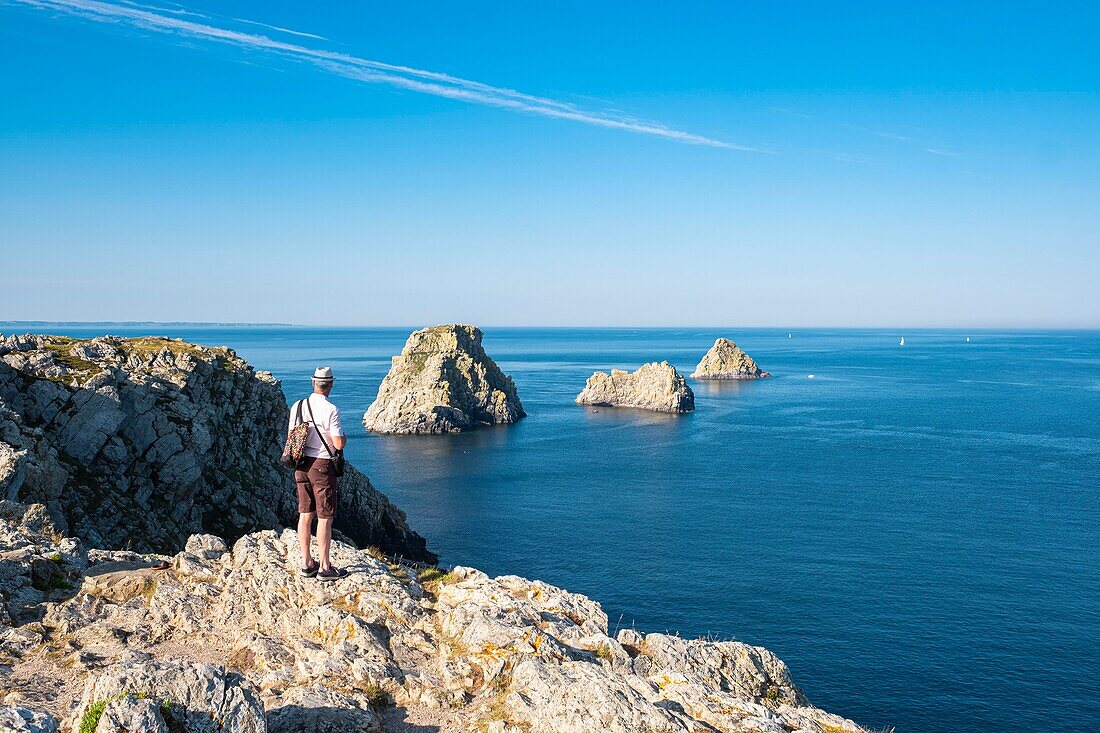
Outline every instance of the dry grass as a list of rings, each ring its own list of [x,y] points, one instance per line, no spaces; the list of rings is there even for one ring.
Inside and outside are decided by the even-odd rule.
[[[426,590],[435,589],[443,585],[448,585],[459,582],[460,578],[452,572],[443,570],[437,567],[429,567],[419,571],[417,575],[417,580]]]
[[[97,373],[102,369],[97,364],[72,354],[72,348],[81,342],[70,337],[47,336],[44,348],[54,355],[55,360],[69,370],[83,376]]]
[[[127,339],[122,342],[121,349],[128,355],[135,354],[141,356],[151,356],[167,350],[174,355],[188,354],[201,358],[206,356],[202,349],[192,344],[161,337],[140,337],[142,338]]]
[[[361,689],[366,698],[367,702],[373,709],[378,710],[382,709],[390,704],[390,697],[387,691],[380,685],[376,683],[369,683]]]

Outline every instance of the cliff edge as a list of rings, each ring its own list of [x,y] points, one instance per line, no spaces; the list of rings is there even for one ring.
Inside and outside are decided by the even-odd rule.
[[[171,339],[102,337],[88,340],[24,334],[0,339],[0,498],[44,504],[59,531],[99,547],[127,547],[142,551],[176,551],[192,533],[208,532],[234,540],[247,532],[295,522],[297,510],[292,474],[278,463],[290,413],[280,384],[270,373],[254,370],[229,348],[211,348]],[[408,527],[404,515],[359,472],[350,467],[341,482],[337,528],[354,541],[412,559],[435,561],[422,538]]]

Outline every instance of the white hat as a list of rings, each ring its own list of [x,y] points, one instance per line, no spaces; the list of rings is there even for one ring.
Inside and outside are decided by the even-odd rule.
[[[331,368],[327,366],[316,367],[313,377],[314,380],[331,381],[334,379]]]

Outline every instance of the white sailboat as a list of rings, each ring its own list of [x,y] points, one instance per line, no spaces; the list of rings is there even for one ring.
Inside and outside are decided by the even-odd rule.
[[[899,345],[901,346],[905,346],[905,341],[904,337],[901,337]]]
[[[971,339],[970,338],[968,335],[966,338],[966,342],[969,343]]]

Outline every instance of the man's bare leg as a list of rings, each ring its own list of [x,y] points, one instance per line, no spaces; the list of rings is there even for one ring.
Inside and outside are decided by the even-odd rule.
[[[317,535],[319,550],[320,571],[326,571],[331,570],[330,555],[330,547],[332,535],[332,530],[333,518],[318,518]]]
[[[303,568],[308,568],[312,565],[311,550],[311,545],[312,525],[314,513],[300,513],[298,525],[298,534],[303,562]],[[324,554],[327,556],[327,547]],[[320,527],[318,533],[320,539]]]

